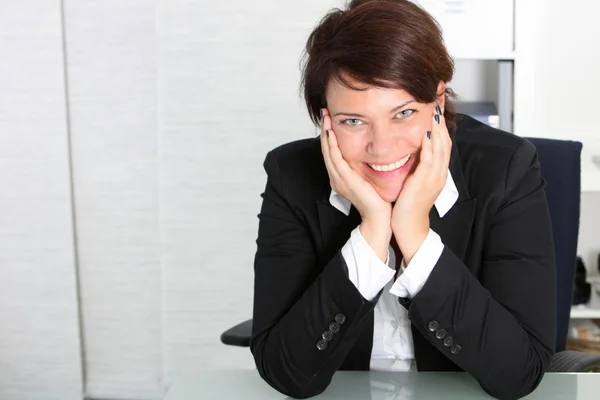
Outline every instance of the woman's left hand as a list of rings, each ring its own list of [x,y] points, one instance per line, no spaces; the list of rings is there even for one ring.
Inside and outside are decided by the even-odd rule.
[[[391,223],[395,239],[407,265],[421,245],[429,233],[429,213],[439,195],[446,184],[452,143],[446,126],[444,116],[436,113],[432,118],[432,128],[429,139],[427,134],[423,135],[419,162],[413,174],[408,176],[393,209]]]

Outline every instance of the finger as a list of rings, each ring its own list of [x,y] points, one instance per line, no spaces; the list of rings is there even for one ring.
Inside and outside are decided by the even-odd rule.
[[[432,152],[433,156],[432,169],[435,179],[436,178],[442,175],[444,167],[445,157],[445,145],[444,140],[442,134],[442,124],[443,116],[436,113],[433,118],[431,139],[432,145]]]
[[[442,148],[443,157],[441,159],[442,164],[440,173],[441,172],[442,176],[446,177],[451,154],[451,147],[452,143],[449,134],[445,118],[442,114],[440,117],[440,123],[438,126],[439,129],[438,132],[439,137],[441,140],[440,144]]]
[[[333,162],[331,158],[330,150],[329,137],[329,132],[332,132],[331,127],[331,121],[329,117],[329,113],[327,108],[321,109],[322,121],[321,146],[324,159],[329,175],[333,187],[339,179],[339,175]]]
[[[331,129],[330,122],[327,121],[328,117],[329,114],[327,109],[323,108],[322,110],[321,108],[321,139],[322,150],[325,155],[326,152],[329,157],[329,147],[327,131]]]
[[[337,141],[337,136],[332,128],[332,121],[328,110],[323,108],[323,125],[325,129],[325,134],[328,147],[328,151],[333,178],[340,184],[344,183],[347,184],[352,175],[352,169],[343,157]]]
[[[444,117],[443,121],[443,125],[444,129],[443,130],[442,135],[444,139],[446,151],[446,165],[449,166],[452,150],[452,140],[450,136],[448,128],[446,124],[446,120]]]
[[[329,176],[332,181],[332,186],[334,186],[334,182],[340,177],[336,170],[330,155],[330,148],[328,136],[326,131],[321,134],[321,147],[325,163]]]
[[[323,132],[320,136],[320,141],[322,153],[325,161],[327,167],[328,162],[330,162],[329,150],[326,135],[327,134]]]
[[[331,130],[332,128],[332,124],[331,117],[327,108],[323,108],[322,110],[321,108],[322,116],[322,133],[326,133],[326,130]]]
[[[328,109],[325,108],[322,110],[323,114],[323,127],[326,138],[326,141],[328,149],[328,153],[330,158],[331,166],[333,172],[338,179],[340,174],[338,162],[336,161],[337,157],[335,157],[333,153],[339,152],[339,150],[337,142],[337,138],[332,128],[332,121]]]
[[[448,149],[451,147],[451,143],[452,141],[450,137],[444,113],[444,110],[442,109],[438,106],[436,110],[441,117],[440,119],[441,133],[442,136],[444,140],[446,147],[444,148]]]
[[[338,145],[336,133],[332,130],[329,130],[329,151],[332,162],[337,172],[343,180],[350,172],[351,168],[343,157]]]
[[[432,166],[433,159],[431,138],[432,132],[430,131],[423,135],[420,153],[420,157],[419,162],[415,171],[415,174],[422,175],[428,174]]]
[[[322,133],[321,135],[324,140],[324,146],[327,148],[323,151],[326,152],[328,157],[329,163],[328,167],[337,177],[338,173],[336,167],[331,158],[331,148],[329,135],[333,132],[331,120],[328,109],[325,108],[321,109],[322,117]]]

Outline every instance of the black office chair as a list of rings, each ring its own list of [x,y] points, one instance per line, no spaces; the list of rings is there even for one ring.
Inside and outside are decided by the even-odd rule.
[[[555,254],[557,282],[557,335],[556,352],[565,351],[569,324],[577,256],[580,208],[580,157],[582,146],[581,142],[565,141],[537,138],[527,138],[536,146],[541,166],[541,172],[546,182],[546,195],[552,224],[555,247]]]
[[[581,180],[581,152],[582,146],[581,142],[536,138],[527,138],[536,146],[541,166],[541,173],[546,182],[546,194],[553,231],[555,250],[557,285],[557,332],[556,353],[549,368],[549,372],[583,372],[600,371],[600,356],[581,352],[565,351],[569,325],[577,254],[580,208],[581,188],[580,184]]]
[[[541,172],[546,182],[546,193],[554,236],[557,273],[557,332],[556,353],[549,368],[549,372],[585,372],[600,371],[600,355],[565,350],[569,324],[577,250],[580,208],[580,157],[582,145],[578,142],[535,138],[527,138],[536,146],[541,164]],[[221,342],[227,345],[249,347],[253,321],[249,319],[231,328],[221,335]]]

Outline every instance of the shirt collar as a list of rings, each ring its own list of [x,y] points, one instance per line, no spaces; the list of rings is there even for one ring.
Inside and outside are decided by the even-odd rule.
[[[459,195],[458,190],[452,177],[450,170],[448,170],[446,183],[434,204],[440,217],[442,217],[451,209],[458,199]],[[330,204],[348,217],[352,205],[350,201],[341,195],[332,190],[329,199]]]

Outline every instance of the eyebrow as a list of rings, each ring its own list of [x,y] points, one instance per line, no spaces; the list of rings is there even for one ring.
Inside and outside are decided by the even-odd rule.
[[[356,113],[338,112],[333,115],[335,117],[339,115],[343,115],[351,117],[361,118],[365,118],[363,115]],[[414,102],[414,100],[410,100],[394,108],[389,112],[392,113],[399,111],[402,108],[409,104]]]

